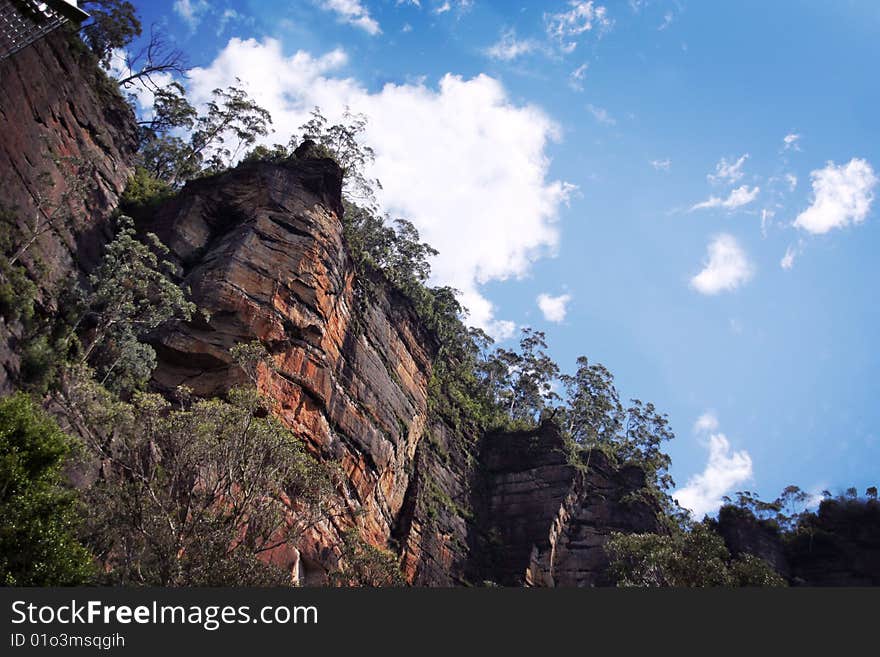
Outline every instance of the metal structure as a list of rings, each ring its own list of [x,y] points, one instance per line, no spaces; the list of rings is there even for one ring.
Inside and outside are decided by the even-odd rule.
[[[0,0],[0,61],[7,58],[69,21],[79,24],[88,17],[87,13],[78,8],[76,0]]]

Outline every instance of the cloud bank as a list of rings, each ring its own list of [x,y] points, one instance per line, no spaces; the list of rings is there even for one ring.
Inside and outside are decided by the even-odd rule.
[[[348,60],[345,52],[338,49],[317,57],[303,51],[286,56],[279,41],[268,38],[262,41],[231,39],[210,66],[190,71],[190,91],[196,101],[206,102],[212,89],[234,84],[237,77],[247,81],[247,91],[272,114],[276,133],[263,141],[286,141],[305,121],[316,104],[331,121],[339,120],[346,106],[369,117],[365,141],[375,149],[377,159],[370,173],[384,184],[378,199],[392,215],[407,217],[417,226],[423,239],[441,252],[433,262],[433,282],[459,288],[462,302],[471,311],[469,322],[500,337],[513,332],[514,324],[497,320],[493,306],[478,290],[483,283],[525,276],[534,260],[553,252],[558,242],[557,216],[574,187],[564,182],[548,179],[549,160],[546,151],[550,142],[559,138],[557,126],[539,107],[515,103],[498,80],[483,74],[468,79],[450,74],[444,75],[436,87],[424,83],[388,84],[375,92],[339,72]]]

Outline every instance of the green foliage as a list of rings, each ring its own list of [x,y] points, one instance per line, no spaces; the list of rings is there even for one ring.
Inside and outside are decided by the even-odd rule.
[[[653,534],[613,534],[605,549],[611,560],[611,571],[619,587],[726,587],[749,586],[785,586],[784,580],[762,560],[752,556],[732,559],[721,537],[707,525],[699,523],[689,531],[674,531],[667,535]]]
[[[407,585],[397,563],[397,559],[392,552],[375,547],[362,539],[357,529],[351,528],[345,532],[341,548],[340,569],[330,574],[331,584],[342,587],[401,587]]]
[[[23,266],[11,263],[5,255],[0,255],[0,316],[8,323],[20,321],[27,323],[34,317],[34,306],[37,293],[37,288],[28,275],[26,270]]]
[[[142,166],[137,166],[126,187],[120,199],[119,209],[125,214],[136,218],[143,217],[153,213],[158,206],[173,195],[174,191],[170,184],[157,177]]]
[[[139,241],[131,218],[123,216],[119,220],[119,232],[107,247],[101,263],[89,278],[91,291],[83,297],[80,324],[87,328],[82,364],[88,362],[95,367],[102,383],[117,391],[131,391],[143,386],[155,366],[155,351],[141,340],[150,332],[171,319],[190,319],[195,306],[186,300],[184,292],[171,279],[173,266],[162,258],[169,252],[153,233],[146,236],[147,243]]]
[[[734,500],[727,496],[723,497],[726,507],[736,508],[751,515],[757,520],[768,526],[783,532],[794,532],[810,513],[807,508],[811,498],[809,494],[794,485],[788,485],[778,497],[770,503],[760,499],[757,494],[751,491],[738,491]]]
[[[142,33],[142,27],[134,6],[126,0],[86,0],[80,3],[81,8],[90,15],[90,19],[82,29],[83,36],[90,49],[104,67],[109,68],[114,49],[123,48]]]
[[[291,150],[286,146],[279,144],[274,144],[271,148],[263,145],[259,144],[245,154],[241,162],[267,161],[270,162],[282,162],[288,160],[292,155]]]
[[[362,143],[362,136],[366,129],[367,119],[364,114],[352,114],[348,108],[344,111],[342,123],[332,124],[321,114],[320,108],[316,107],[312,110],[310,120],[300,127],[304,140],[308,139],[314,142],[328,153],[342,169],[344,194],[349,202],[374,213],[376,209],[375,189],[381,189],[381,184],[378,180],[366,178],[366,167],[375,160],[375,153],[371,147]],[[291,140],[291,149],[297,141],[295,136]]]
[[[15,586],[64,586],[86,583],[92,575],[92,560],[87,550],[76,540],[77,520],[75,495],[62,484],[61,469],[73,446],[73,442],[47,414],[22,393],[0,400],[0,516],[3,520],[0,529],[0,584]]]
[[[118,400],[91,379],[89,370],[80,369],[70,375],[65,393],[66,412],[81,426],[88,427],[84,441],[91,456],[105,464],[105,475],[84,492],[89,511],[86,532],[89,544],[105,567],[107,583],[176,586],[213,585],[277,585],[289,583],[289,576],[266,562],[261,556],[296,539],[309,527],[328,518],[335,485],[332,472],[306,453],[300,440],[264,409],[264,400],[250,387],[230,391],[229,400],[190,400],[187,390],[180,390],[178,406],[157,395],[138,393],[130,404]]]
[[[535,427],[542,416],[560,398],[553,390],[554,381],[559,377],[559,366],[547,355],[545,333],[524,327],[519,344],[519,351],[497,348],[477,364],[478,372],[491,397],[506,413],[513,426]]]
[[[661,448],[664,443],[674,438],[666,415],[659,413],[653,404],[631,399],[629,407],[624,408],[610,372],[600,364],[590,363],[586,357],[580,357],[577,361],[578,367],[574,375],[560,376],[566,391],[566,405],[559,410],[560,423],[567,434],[581,451],[600,449],[617,463],[636,463],[646,470],[650,484],[658,492],[668,490],[674,483],[668,473],[670,458]]]
[[[226,89],[215,89],[203,113],[198,113],[187,101],[182,86],[172,82],[157,95],[152,120],[145,126],[140,156],[141,166],[153,178],[175,189],[190,179],[226,170],[243,150],[253,146],[257,138],[268,134],[271,118],[270,113],[252,100],[241,87],[231,86]],[[172,128],[185,128],[188,132],[186,138],[170,133]]]

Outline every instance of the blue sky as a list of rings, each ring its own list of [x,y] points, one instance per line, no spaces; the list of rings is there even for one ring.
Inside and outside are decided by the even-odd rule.
[[[480,0],[185,1],[140,3],[144,23],[160,22],[196,66],[187,85],[197,100],[239,76],[254,97],[274,112],[276,133],[269,141],[285,142],[315,102],[334,119],[346,104],[367,114],[386,208],[413,221],[441,253],[434,265],[437,280],[461,288],[474,320],[501,336],[525,324],[546,331],[554,355],[565,368],[581,353],[611,368],[624,395],[652,401],[668,414],[678,438],[669,447],[683,500],[699,512],[713,509],[722,494],[749,488],[771,498],[790,482],[811,491],[877,484],[880,455],[876,286],[880,221],[873,201],[880,164],[877,109],[880,104],[880,4],[872,0],[737,2],[666,0],[507,2]]]

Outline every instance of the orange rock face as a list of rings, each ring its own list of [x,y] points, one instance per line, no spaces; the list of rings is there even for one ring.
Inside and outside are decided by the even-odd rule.
[[[378,282],[368,298],[363,296],[343,240],[340,170],[330,159],[305,159],[282,163],[249,163],[221,175],[193,182],[163,207],[149,226],[171,249],[204,317],[163,332],[155,343],[160,362],[153,379],[161,390],[186,384],[199,396],[218,395],[243,378],[243,372],[230,361],[229,348],[258,338],[270,351],[273,367],[260,370],[257,384],[274,405],[274,411],[320,458],[337,463],[344,474],[336,512],[285,548],[274,551],[270,559],[295,573],[298,581],[321,584],[337,565],[342,532],[355,525],[368,543],[396,551],[404,574],[412,584],[440,586],[489,581],[514,585],[592,585],[601,582],[607,562],[602,546],[612,531],[647,531],[655,527],[656,510],[644,504],[625,508],[618,501],[644,484],[644,472],[616,472],[603,462],[586,477],[566,461],[561,435],[550,424],[530,432],[469,437],[429,413],[428,387],[437,346],[406,300]]]
[[[343,496],[348,513],[315,529],[297,548],[307,562],[332,568],[340,531],[355,523],[368,542],[387,547],[412,480],[417,452],[428,430],[427,391],[435,342],[424,332],[405,299],[380,291],[371,299],[360,298],[342,236],[340,170],[331,160],[295,160],[287,164],[253,163],[214,178],[189,183],[180,196],[161,210],[154,223],[143,228],[157,232],[181,264],[184,282],[205,317],[164,332],[156,344],[161,363],[153,378],[162,390],[186,384],[198,395],[219,395],[241,378],[241,372],[230,362],[229,349],[236,344],[258,339],[270,350],[273,368],[260,373],[259,387],[275,404],[275,412],[319,457],[339,463],[347,483]]]

